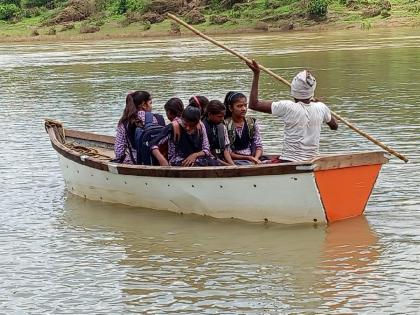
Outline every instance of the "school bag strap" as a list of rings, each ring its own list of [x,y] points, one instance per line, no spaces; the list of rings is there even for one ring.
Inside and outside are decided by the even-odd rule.
[[[235,142],[235,138],[236,134],[234,128],[233,119],[230,117],[225,119],[225,123],[227,130],[229,140],[231,145]]]
[[[145,112],[145,116],[144,127],[145,127],[149,126],[153,124],[153,120],[154,114],[150,112]]]
[[[229,139],[231,146],[235,142],[236,138],[236,134],[233,119],[230,117],[225,119],[225,126],[226,126]],[[248,131],[250,140],[252,141],[255,135],[255,128],[256,120],[254,117],[246,116],[245,119],[246,123],[248,127]]]
[[[181,127],[178,121],[174,120],[173,122],[172,120],[173,134],[173,139],[174,143],[178,143],[180,139],[181,133]]]
[[[246,122],[248,126],[249,136],[250,140],[252,141],[254,137],[255,133],[255,127],[256,119],[253,117],[246,116]]]
[[[197,129],[199,134],[202,135],[203,132],[202,128],[202,124],[200,120],[199,123],[197,125]]]
[[[163,116],[159,114],[153,114],[156,119],[158,123],[158,125],[165,127],[164,126],[166,125],[165,120]]]
[[[130,139],[129,141],[128,130],[128,122],[127,124],[123,124],[125,131],[125,137],[130,158],[133,164],[136,164],[136,160],[134,159],[134,155],[132,151],[132,145]],[[122,163],[124,159],[120,162]]]
[[[225,127],[223,123],[221,123],[217,125],[217,133],[220,150],[221,149],[223,150],[225,146],[225,136],[224,129]]]

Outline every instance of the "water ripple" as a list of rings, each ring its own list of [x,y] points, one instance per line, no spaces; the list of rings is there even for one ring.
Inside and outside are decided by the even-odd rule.
[[[419,150],[420,134],[418,92],[420,88],[418,61],[420,38],[415,30],[381,32],[374,30],[361,33],[300,33],[246,37],[228,36],[219,39],[241,52],[254,57],[277,73],[290,80],[299,69],[309,68],[317,75],[319,96],[337,112],[382,141],[410,157],[410,164],[403,164],[395,159],[384,166],[366,211],[366,216],[324,227],[264,225],[173,214],[86,201],[70,195],[65,190],[56,157],[43,128],[42,119],[48,117],[60,119],[72,128],[114,135],[127,91],[143,88],[152,92],[156,111],[163,113],[162,105],[169,97],[179,96],[186,102],[191,95],[202,94],[222,100],[228,90],[249,91],[251,74],[240,62],[217,48],[195,38],[182,38],[174,40],[104,41],[89,43],[0,45],[0,94],[2,101],[0,116],[2,158],[0,162],[0,255],[1,280],[0,311],[9,314],[171,314],[175,314],[386,313],[416,314],[419,308],[420,204]],[[370,150],[378,148],[342,125],[337,133],[322,129],[321,151],[326,153]],[[278,120],[268,115],[253,113],[261,123],[264,144],[268,152],[280,152],[283,127]],[[289,98],[287,88],[263,76],[260,97],[268,99]]]

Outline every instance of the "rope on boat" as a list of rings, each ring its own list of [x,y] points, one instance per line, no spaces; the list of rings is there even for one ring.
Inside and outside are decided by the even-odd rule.
[[[57,137],[57,141],[58,139],[60,143],[64,144],[65,142],[65,134],[63,126],[63,123],[57,120],[51,119],[45,119],[44,125],[47,132],[48,128],[52,128],[54,130]]]
[[[77,152],[82,154],[85,155],[99,159],[106,160],[108,161],[113,158],[109,156],[101,153],[96,149],[95,148],[87,147],[77,144],[70,142],[64,143],[64,145],[70,149]]]
[[[49,128],[53,129],[58,141],[71,150],[85,155],[99,159],[108,161],[112,159],[112,157],[101,153],[96,149],[84,146],[70,142],[66,142],[65,132],[63,126],[62,122],[52,119],[45,119],[45,129],[48,130]]]

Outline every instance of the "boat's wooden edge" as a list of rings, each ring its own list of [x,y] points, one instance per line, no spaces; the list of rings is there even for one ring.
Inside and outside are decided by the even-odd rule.
[[[78,131],[70,129],[64,129],[66,137],[91,141],[100,142],[113,145],[115,142],[115,137],[106,135],[102,135],[88,132]]]
[[[333,169],[371,165],[383,164],[388,163],[390,156],[386,153],[382,151],[374,151],[372,152],[364,152],[341,154],[339,155],[321,156],[314,159],[310,162],[314,165],[314,171],[320,171]]]
[[[270,164],[247,166],[207,167],[195,167],[191,168],[179,167],[166,167],[152,166],[132,165],[111,163],[87,156],[81,154],[66,147],[58,138],[56,133],[58,129],[50,125],[53,120],[47,120],[45,126],[53,147],[59,154],[79,164],[105,171],[116,173],[123,175],[186,178],[214,178],[227,177],[260,176],[290,174],[304,173],[323,170],[374,164],[382,164],[388,162],[388,157],[381,151],[375,152],[344,154],[326,156],[322,156],[308,162],[294,163]],[[105,143],[110,144],[114,144],[114,137],[79,131],[68,129],[64,129],[66,137]],[[53,126],[62,128],[62,124]]]

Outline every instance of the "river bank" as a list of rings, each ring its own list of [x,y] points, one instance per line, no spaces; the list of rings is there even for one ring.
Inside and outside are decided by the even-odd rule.
[[[0,21],[0,43],[17,42],[57,42],[133,38],[167,37],[190,36],[192,33],[184,28],[177,28],[167,19],[159,23],[150,24],[143,21],[136,21],[127,23],[127,17],[119,16],[115,16],[95,22],[96,29],[92,31],[83,31],[87,22],[83,21],[47,26],[42,21],[42,17],[33,17],[15,23]],[[420,13],[407,14],[407,10],[401,10],[395,4],[391,15],[385,17],[381,15],[370,17],[363,16],[363,12],[355,10],[344,10],[339,6],[330,8],[326,18],[319,20],[296,16],[290,18],[271,21],[267,18],[265,23],[259,19],[238,19],[224,23],[220,25],[206,22],[194,26],[199,30],[210,35],[288,32],[317,32],[345,30],[361,30],[410,27],[420,27]]]

